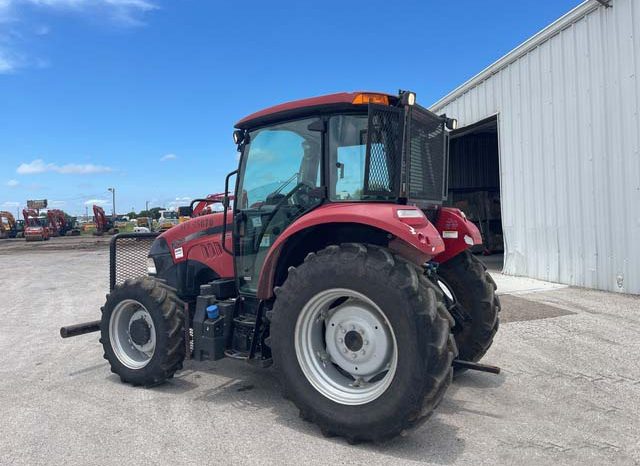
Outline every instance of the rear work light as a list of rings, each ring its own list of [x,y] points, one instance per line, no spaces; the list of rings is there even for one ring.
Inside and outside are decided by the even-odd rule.
[[[361,93],[356,95],[352,101],[353,104],[369,104],[369,103],[385,105],[389,105],[389,99],[387,95],[380,94],[366,93]]]
[[[397,214],[399,218],[423,218],[424,216],[423,212],[421,210],[415,209],[397,209]]]

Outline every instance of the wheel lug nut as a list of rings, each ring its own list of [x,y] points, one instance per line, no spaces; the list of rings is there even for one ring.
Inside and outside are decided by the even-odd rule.
[[[365,355],[366,353],[367,352],[363,349],[361,352],[362,355]]]
[[[367,340],[365,340],[364,343],[365,346],[369,345],[369,341]]]
[[[357,356],[357,354],[355,353],[354,354],[353,352],[352,357],[354,360]]]
[[[343,342],[343,338],[339,338],[338,340],[341,344]]]
[[[349,352],[348,351],[347,348],[344,348],[343,351],[345,353]]]

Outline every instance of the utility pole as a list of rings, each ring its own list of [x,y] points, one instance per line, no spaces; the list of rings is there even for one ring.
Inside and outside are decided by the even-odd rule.
[[[88,222],[88,207],[89,206],[85,205],[85,221]]]
[[[146,209],[145,209],[148,213],[149,207],[148,207],[149,205],[149,201],[145,201],[146,203]]]
[[[116,214],[115,195],[115,188],[111,187],[107,189],[112,193],[112,219],[114,222],[116,218]]]

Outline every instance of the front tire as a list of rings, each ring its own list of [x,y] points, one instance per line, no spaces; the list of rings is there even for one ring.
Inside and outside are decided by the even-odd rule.
[[[122,381],[133,385],[154,386],[172,377],[177,370],[181,369],[186,352],[184,327],[185,323],[184,311],[177,305],[179,301],[174,291],[165,285],[149,277],[135,279],[130,279],[119,285],[108,295],[106,303],[102,308],[101,331],[101,340],[104,350],[104,358],[109,361],[112,372],[120,376]]]
[[[351,441],[381,441],[392,437],[428,418],[443,397],[452,377],[452,361],[456,353],[455,344],[450,332],[453,322],[435,290],[421,282],[419,268],[383,248],[360,244],[341,244],[327,247],[317,253],[311,253],[299,267],[290,269],[285,283],[277,289],[273,311],[268,314],[271,320],[270,338],[274,363],[282,383],[285,396],[296,404],[302,417],[318,424],[325,435],[340,435]]]
[[[494,337],[499,327],[500,300],[495,293],[496,285],[484,266],[470,251],[466,250],[444,263],[438,267],[438,275],[443,283],[443,292],[447,288],[455,306],[458,306],[462,314],[470,319],[466,322],[457,322],[454,332],[460,360],[478,362],[492,345]]]

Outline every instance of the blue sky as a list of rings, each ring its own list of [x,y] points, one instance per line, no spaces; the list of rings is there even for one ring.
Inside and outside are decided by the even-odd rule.
[[[415,90],[423,106],[433,102],[579,3],[575,0],[471,1],[296,1],[96,0],[0,0],[0,210],[16,211],[29,199],[48,198],[51,204],[74,214],[84,213],[85,205],[96,201],[111,210],[109,187],[115,187],[117,212],[143,209],[146,201],[163,206],[186,204],[187,199],[221,191],[225,174],[235,168],[237,160],[231,136],[233,123],[247,114],[273,104],[321,94],[362,89],[396,92],[398,88]]]

